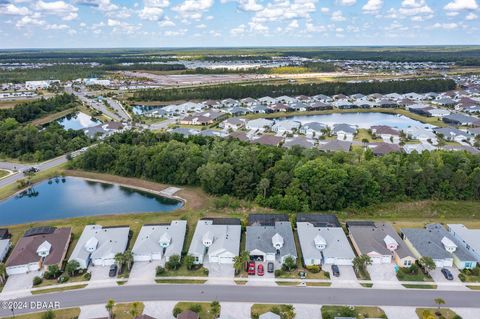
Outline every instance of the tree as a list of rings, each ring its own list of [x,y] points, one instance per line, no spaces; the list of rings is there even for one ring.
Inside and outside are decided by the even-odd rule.
[[[138,302],[133,302],[129,311],[129,312],[133,319],[134,318],[138,317],[140,314],[140,303]]]
[[[113,311],[115,305],[115,301],[113,299],[109,299],[107,302],[105,307],[109,315],[109,318],[112,319],[114,318]]]
[[[125,262],[125,259],[123,254],[121,253],[117,253],[114,258],[115,262],[117,265],[120,270]]]
[[[290,271],[296,268],[297,266],[295,259],[291,256],[289,256],[284,259],[283,266],[287,271]]]
[[[210,305],[210,311],[213,317],[214,318],[218,318],[220,314],[221,306],[220,308],[220,303],[217,301],[213,301]]]
[[[259,185],[258,186],[262,193],[264,198],[268,197],[267,196],[267,192],[270,186],[270,180],[267,178],[263,178],[259,181]]]
[[[74,260],[70,260],[67,264],[66,263],[65,270],[69,276],[74,276],[76,271],[79,269],[80,265],[78,261]]]
[[[357,271],[362,273],[366,271],[367,266],[372,264],[372,262],[371,258],[367,255],[362,255],[354,257],[353,262],[352,262],[355,269],[357,269]]]
[[[418,263],[423,269],[426,272],[432,271],[436,269],[436,265],[432,258],[430,257],[425,256],[418,259]]]
[[[247,251],[243,251],[239,256],[235,256],[234,259],[234,269],[238,274],[249,260],[250,258],[249,252]]]
[[[6,272],[6,265],[4,263],[0,263],[0,282],[3,286],[5,284],[6,280],[7,273]]]
[[[195,264],[195,257],[193,255],[189,254],[184,257],[184,262],[188,270],[192,270]]]
[[[61,273],[60,269],[59,269],[58,265],[49,265],[46,274],[45,272],[45,277],[48,278],[52,278],[54,279],[58,277]]]
[[[128,271],[130,271],[133,261],[133,255],[131,251],[130,250],[126,250],[124,254],[124,263],[126,263]]]
[[[167,269],[172,270],[177,270],[181,265],[181,260],[179,255],[171,255],[169,259],[166,264]]]
[[[284,309],[285,310],[281,312],[281,319],[294,319],[296,315],[295,310],[296,309],[292,306],[294,305],[285,305]]]
[[[434,301],[437,306],[437,312],[440,313],[441,306],[446,304],[444,303],[446,303],[444,299],[440,298],[435,298]]]

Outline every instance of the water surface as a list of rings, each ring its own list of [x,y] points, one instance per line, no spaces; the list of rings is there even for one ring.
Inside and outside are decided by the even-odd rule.
[[[82,112],[76,112],[78,113],[71,114],[64,117],[58,120],[57,122],[67,130],[70,129],[74,130],[78,130],[87,128],[95,126],[101,124],[101,122]]]

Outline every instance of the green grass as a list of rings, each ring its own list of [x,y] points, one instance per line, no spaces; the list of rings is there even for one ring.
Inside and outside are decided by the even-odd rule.
[[[154,281],[158,284],[203,284],[208,280],[203,280],[187,279],[157,279]]]
[[[413,289],[437,289],[437,285],[431,284],[433,285],[425,284],[402,284],[403,287]]]
[[[183,264],[176,270],[165,270],[165,272],[157,276],[158,277],[181,277],[185,276],[194,277],[208,277],[207,269],[203,267],[196,268],[191,270],[188,270],[185,264]]]
[[[131,309],[132,309],[133,303],[120,303],[115,305],[113,309],[114,318],[117,319],[130,319],[133,317],[130,313]],[[143,312],[144,308],[144,304],[141,302],[137,302],[138,306],[137,310],[140,316]]]
[[[307,281],[306,286],[313,287],[330,287],[331,285],[331,283],[329,282],[308,282]]]
[[[322,318],[325,319],[332,319],[336,317],[349,316],[353,316],[358,319],[371,318],[387,318],[384,312],[381,308],[377,307],[370,307],[360,306],[356,307],[338,306],[322,306],[321,310]]]
[[[209,303],[201,302],[203,303],[185,302],[180,302],[176,304],[174,308],[178,309],[179,312],[182,312],[186,310],[194,310],[190,309],[196,306],[199,307],[200,311],[198,313],[200,318],[203,319],[215,319],[215,317],[211,312],[211,304]]]
[[[49,287],[47,286],[58,285],[62,285],[59,283],[58,283],[57,279],[43,279],[41,284],[34,286],[34,288]],[[77,282],[82,282],[89,281],[82,275],[76,275],[78,276],[70,277],[69,276],[69,280],[67,282],[61,284],[74,283]]]
[[[276,284],[280,286],[297,286],[302,282],[298,281],[275,281]]]
[[[475,286],[467,285],[466,287],[472,290],[475,290],[478,291],[476,290],[480,291],[480,286]]]
[[[272,312],[278,314],[284,313],[289,311],[292,306],[291,305],[279,304],[253,304],[251,308],[251,317],[254,318],[258,318],[258,316],[264,314],[268,312]]]
[[[448,319],[452,319],[457,314],[448,308],[442,308],[439,310],[436,308],[416,308],[416,313],[419,319]],[[440,314],[440,316],[435,315],[438,311]],[[431,317],[428,316],[430,315]]]
[[[460,274],[459,273],[459,278],[462,282],[479,283],[480,283],[480,266],[477,266],[475,269],[469,270],[466,269],[462,270]]]
[[[57,319],[67,319],[78,318],[78,317],[80,313],[80,308],[67,308],[69,309],[54,310],[53,313],[55,314],[54,318]],[[22,319],[42,319],[46,313],[47,312],[38,312],[36,313],[27,314],[21,315],[15,315],[15,318]]]
[[[0,179],[10,174],[9,173],[9,172],[5,170],[1,170],[0,168]]]
[[[31,292],[33,295],[49,293],[60,292],[70,290],[74,290],[86,288],[87,284],[82,284],[80,285],[68,286],[55,288],[51,288],[38,290],[32,290]]]

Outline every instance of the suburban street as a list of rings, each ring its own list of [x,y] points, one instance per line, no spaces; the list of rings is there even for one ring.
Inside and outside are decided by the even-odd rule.
[[[166,285],[139,285],[84,289],[67,291],[26,297],[11,300],[19,304],[28,305],[32,302],[59,302],[61,308],[74,307],[94,304],[105,303],[109,299],[113,299],[117,302],[146,301],[211,301],[216,300],[223,302],[287,303],[346,305],[406,306],[413,307],[435,307],[434,298],[444,298],[447,307],[460,307],[473,308],[479,306],[480,292],[472,291],[452,291],[420,290],[395,290],[369,289],[302,287],[260,287],[238,286],[208,285]],[[11,314],[7,303],[2,303],[4,309],[0,309],[0,316],[7,316]],[[27,309],[16,309],[15,313],[18,314],[32,311],[27,305]]]
[[[114,113],[106,107],[103,103],[96,100],[91,99],[86,96],[86,93],[83,89],[78,92],[74,90],[70,87],[65,87],[65,91],[70,94],[73,94],[78,97],[81,101],[94,109],[95,109],[101,112],[112,119],[113,120],[117,121],[121,121],[123,118]]]

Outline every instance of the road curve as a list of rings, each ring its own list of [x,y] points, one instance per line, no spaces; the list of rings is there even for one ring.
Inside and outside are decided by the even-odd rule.
[[[38,295],[15,299],[15,302],[27,305],[26,309],[15,309],[16,314],[36,311],[30,309],[28,305],[32,302],[58,302],[61,308],[76,307],[87,305],[105,303],[109,299],[113,299],[117,302],[146,301],[210,301],[217,300],[221,302],[288,303],[347,305],[405,306],[418,307],[435,307],[434,298],[444,298],[447,307],[478,307],[480,298],[480,291],[442,291],[422,289],[404,289],[400,290],[390,289],[359,288],[303,287],[265,287],[214,285],[183,285],[159,284],[157,285],[138,285],[98,288],[90,288]],[[7,316],[11,314],[6,303],[2,302],[0,316]]]

